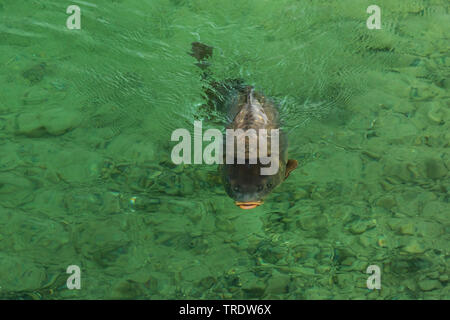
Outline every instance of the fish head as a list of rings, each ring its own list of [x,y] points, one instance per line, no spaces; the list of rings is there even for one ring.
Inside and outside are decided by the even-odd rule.
[[[279,168],[278,172],[272,175],[261,175],[261,169],[265,165],[257,164],[230,164],[222,165],[222,179],[226,193],[234,200],[236,205],[242,209],[252,209],[264,204],[264,198],[271,193],[273,189],[274,189],[286,179],[290,172],[297,167],[297,160],[289,160],[288,162]]]

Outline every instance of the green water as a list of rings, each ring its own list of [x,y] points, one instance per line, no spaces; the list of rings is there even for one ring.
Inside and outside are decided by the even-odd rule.
[[[450,127],[449,90],[450,56],[450,23],[448,3],[444,0],[334,1],[113,0],[109,1],[0,0],[0,299],[449,299]],[[290,142],[289,157],[299,160],[299,168],[256,209],[241,211],[224,192],[215,165],[173,165],[170,156],[174,144],[169,139],[174,128],[186,128],[192,132],[194,119],[203,119],[203,128],[218,128],[216,116],[198,109],[203,102],[201,75],[188,53],[192,41],[201,41],[216,48],[210,65],[216,79],[241,78],[280,102]],[[368,30],[366,8],[373,3],[381,7],[381,30]],[[81,30],[68,30],[66,9],[71,3],[81,7]],[[369,290],[366,285],[368,265],[378,265],[381,270],[381,290]],[[81,290],[68,290],[66,268],[76,264],[81,270]]]

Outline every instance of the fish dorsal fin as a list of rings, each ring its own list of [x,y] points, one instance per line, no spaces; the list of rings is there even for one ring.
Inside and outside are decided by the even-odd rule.
[[[245,95],[245,97],[244,99],[245,103],[250,105],[251,104],[253,92],[254,90],[252,86],[246,86],[241,90],[241,94]]]
[[[249,87],[247,95],[247,103],[251,105],[251,106],[253,105],[255,100],[254,95],[254,91],[253,87]]]

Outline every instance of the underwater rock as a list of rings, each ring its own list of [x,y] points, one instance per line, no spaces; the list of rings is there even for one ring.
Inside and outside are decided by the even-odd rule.
[[[236,233],[241,235],[244,234],[248,235],[253,234],[260,234],[263,229],[263,222],[259,216],[255,214],[247,215],[245,213],[245,215],[240,212],[239,212],[237,217],[236,218],[233,222],[236,229]]]
[[[430,130],[426,130],[422,135],[418,136],[416,140],[415,145],[425,145],[429,147],[437,148],[445,146],[450,140],[450,136],[448,140],[444,133],[442,133],[438,130],[434,130],[430,132]]]
[[[432,272],[427,275],[429,277],[427,278],[434,279],[438,279],[439,277],[439,271],[434,271]]]
[[[272,264],[276,264],[280,262],[280,260],[284,258],[288,254],[287,249],[288,248],[277,247],[273,247],[268,244],[262,246],[259,251],[260,252],[260,256],[263,262]]]
[[[288,200],[283,201],[279,201],[275,199],[274,198],[274,202],[271,205],[271,210],[281,212],[288,212],[289,207],[290,209],[290,204]]]
[[[186,215],[192,223],[196,224],[200,222],[202,220],[203,216],[203,212],[199,210],[187,210]]]
[[[376,224],[377,223],[373,220],[367,221],[369,220],[356,220],[350,224],[348,228],[351,233],[354,234],[360,234],[364,233],[367,229],[374,227]]]
[[[412,240],[403,247],[402,246],[402,251],[413,254],[419,254],[425,252],[425,249],[422,243],[419,243],[416,239],[412,239]]]
[[[376,205],[385,209],[390,210],[397,205],[396,201],[394,197],[390,195],[388,195],[382,197],[376,201]]]
[[[441,285],[439,281],[437,280],[426,279],[418,282],[419,288],[424,291],[430,291],[441,287]]]
[[[435,180],[443,178],[447,175],[448,171],[448,170],[445,166],[443,160],[438,158],[432,158],[427,160],[426,159],[425,165],[427,177],[431,179]]]
[[[445,225],[442,224],[438,222],[425,221],[421,221],[421,222],[418,226],[417,231],[418,235],[428,239],[431,238],[436,238],[441,236],[441,235],[445,234]]]
[[[449,279],[449,275],[447,274],[443,274],[439,276],[439,280],[443,282],[447,282]]]
[[[387,221],[387,223],[391,229],[392,230],[401,235],[412,235],[414,234],[416,229],[414,225],[409,219],[392,218]]]
[[[390,155],[385,157],[383,160],[384,164],[384,174],[386,178],[385,184],[386,183],[393,185],[397,185],[402,182],[415,182],[422,177],[421,172],[418,168],[415,160],[418,156],[418,151],[413,149],[409,151],[404,149],[398,149],[392,151]]]
[[[16,291],[28,291],[40,289],[46,278],[45,268],[41,267],[27,259],[1,253],[0,258],[1,290],[2,293]]]
[[[396,112],[406,115],[410,115],[415,109],[413,105],[406,99],[402,99],[394,103],[392,109],[395,113]]]
[[[114,222],[113,217],[109,218],[107,223],[103,223],[103,221],[93,221],[81,224],[75,229],[74,233],[76,233],[76,241],[74,245],[77,247],[80,254],[92,260],[100,266],[104,268],[108,267],[114,263],[122,263],[128,260],[127,252],[127,248],[130,240],[128,234],[120,230],[124,227],[118,225],[121,222]]]
[[[437,96],[440,94],[442,89],[435,86],[435,85],[413,79],[411,83],[409,94],[409,98],[413,101],[427,101],[432,100]]]
[[[430,201],[426,203],[425,204],[422,210],[422,214],[423,216],[432,218],[437,220],[438,222],[440,218],[443,221],[447,221],[448,217],[448,213],[450,212],[450,204],[440,201]]]
[[[351,286],[351,285],[355,286],[353,285],[358,282],[354,281],[353,277],[351,274],[345,273],[340,273],[342,274],[337,274],[336,277],[337,283],[340,288],[347,288]]]
[[[400,225],[399,232],[400,234],[405,235],[413,235],[415,233],[416,229],[413,223],[410,222],[405,224]]]
[[[373,247],[378,241],[376,233],[371,231],[366,231],[362,233],[361,233],[359,237],[359,242],[362,246],[366,248]]]
[[[104,195],[103,200],[102,212],[106,214],[120,213],[121,209],[119,196],[120,195],[109,192]]]
[[[285,293],[288,291],[288,287],[291,282],[291,277],[288,275],[280,273],[276,271],[274,271],[271,278],[267,281],[266,294],[280,294]]]
[[[242,277],[241,282],[241,288],[248,296],[248,298],[261,298],[264,294],[266,286],[263,280],[252,273],[250,273],[244,277]]]
[[[2,198],[2,205],[6,207],[16,207],[28,202],[32,201],[36,195],[33,191],[34,191],[36,187],[34,183],[28,179],[12,173],[13,172],[0,172],[0,198]]]
[[[175,166],[172,170],[173,173],[179,174],[183,172],[184,172],[185,168],[185,165],[180,164],[180,165]]]
[[[356,258],[354,257],[346,257],[340,264],[343,266],[350,266],[355,262]]]
[[[352,265],[350,270],[359,271],[363,271],[367,270],[367,268],[369,264],[367,261],[362,261],[358,259],[357,260],[356,259]]]
[[[68,148],[55,153],[48,159],[49,167],[55,168],[54,170],[59,178],[67,182],[86,182],[99,177],[102,159],[99,153],[87,151],[81,148]]]
[[[396,68],[391,69],[394,70],[400,73],[408,75],[412,77],[419,78],[426,78],[428,74],[428,70],[427,69],[424,65],[419,65],[421,66],[408,66]]]
[[[114,286],[111,293],[111,298],[114,299],[135,299],[142,298],[144,293],[143,290],[143,286],[140,284],[134,281],[130,280],[122,280],[117,283]]]
[[[398,217],[404,216],[415,217],[410,221],[415,221],[416,217],[421,214],[422,208],[428,204],[436,199],[436,195],[434,193],[425,191],[423,188],[415,187],[412,189],[403,189],[403,192],[401,194],[397,194],[396,197],[398,204],[396,211],[399,214]]]
[[[228,233],[232,233],[236,231],[236,229],[234,223],[228,219],[222,218],[217,217],[215,221],[215,225],[218,231],[222,231]]]
[[[159,282],[157,277],[150,272],[150,275],[148,271],[148,270],[143,269],[135,273],[129,275],[129,280],[133,281],[137,283],[142,286],[143,290],[147,293],[151,295],[154,295],[159,293]]]
[[[426,108],[427,112],[427,116],[429,120],[433,123],[438,124],[442,124],[444,123],[447,116],[447,113],[444,107],[441,107],[438,102],[430,102],[425,105],[424,108]]]
[[[280,193],[282,194],[278,194],[274,197],[273,201],[276,202],[282,203],[288,201],[289,201],[290,195],[287,193]]]
[[[19,192],[25,189],[30,189],[34,186],[33,185],[29,180],[23,177],[14,174],[10,172],[1,172],[0,175],[0,194],[7,194],[12,193]]]
[[[296,223],[297,227],[299,227],[305,231],[312,230],[319,227],[324,227],[327,223],[327,219],[321,214],[321,210],[317,207],[306,206],[301,210]]]
[[[0,116],[0,132],[4,133],[6,131],[5,129],[7,128],[8,124],[6,119],[5,118],[1,118]]]
[[[32,84],[36,84],[42,80],[47,70],[47,65],[44,61],[43,63],[38,64],[26,70],[22,73],[22,76],[26,79]]]
[[[294,197],[293,195],[294,200],[306,199],[309,198],[309,192],[302,188],[297,188],[294,192]]]
[[[82,114],[74,110],[52,109],[54,110],[47,110],[43,112],[27,113],[19,114],[16,120],[17,134],[22,134],[31,137],[41,137],[47,134],[54,135],[61,135],[78,126],[82,118]]]
[[[336,220],[341,222],[344,223],[351,221],[353,212],[354,211],[354,207],[349,205],[336,205],[326,209],[326,214],[329,218],[331,220]]]
[[[128,166],[119,166],[116,168],[114,168],[108,172],[108,168],[103,168],[102,171],[103,176],[110,177],[120,184],[125,183],[119,180],[122,180],[116,175],[123,175],[122,179],[125,178],[127,184],[135,191],[141,192],[146,191],[157,181],[157,177],[161,175],[162,172],[158,170],[146,168],[135,166],[132,167]]]
[[[307,289],[305,293],[305,298],[309,300],[319,300],[332,299],[333,297],[330,290],[327,290],[323,288],[317,287],[314,287]]]
[[[363,150],[362,153],[363,154],[373,160],[377,160],[381,159],[382,156],[381,156],[379,151],[371,150]]]
[[[374,127],[377,136],[382,138],[386,141],[390,143],[399,144],[404,144],[413,141],[414,137],[418,134],[418,130],[414,124],[408,118],[403,115],[397,114],[385,114],[379,117]]]
[[[58,176],[55,170],[51,169],[47,169],[44,174],[44,178],[49,182],[53,184],[56,184],[60,182],[62,180]]]
[[[301,267],[295,268],[295,271],[299,273],[300,274],[304,275],[309,276],[315,275],[316,273],[315,269],[311,267],[303,267],[299,266]],[[329,270],[329,266],[317,266],[318,270],[322,267],[322,271],[327,270],[327,273]]]
[[[206,290],[210,289],[213,285],[217,283],[217,279],[216,278],[211,276],[209,276],[202,278],[199,282],[198,280],[198,285],[202,290]]]
[[[147,136],[139,134],[130,134],[122,133],[112,140],[112,142],[108,145],[107,150],[108,153],[116,158],[123,159],[126,161],[133,163],[153,163],[156,159],[156,148],[153,143],[151,138]]]
[[[46,89],[38,87],[32,87],[23,94],[22,101],[23,105],[39,105],[49,100],[50,94]]]
[[[388,179],[380,181],[380,184],[384,191],[390,191],[394,189],[394,183],[389,179],[389,181]]]
[[[188,177],[183,177],[180,182],[181,182],[181,193],[184,195],[182,196],[191,195],[194,193],[194,183],[192,179]]]

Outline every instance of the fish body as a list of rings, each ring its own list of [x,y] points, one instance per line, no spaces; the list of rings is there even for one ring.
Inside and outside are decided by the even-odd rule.
[[[249,163],[252,156],[250,143],[241,142],[245,145],[245,164],[239,164],[236,149],[234,149],[234,160],[232,164],[227,163],[226,158],[228,150],[224,149],[224,164],[219,166],[223,184],[228,195],[233,199],[238,206],[244,209],[251,209],[263,203],[263,199],[275,188],[282,183],[297,164],[295,160],[288,160],[288,142],[287,137],[280,128],[280,121],[278,108],[272,101],[261,93],[255,91],[253,87],[248,86],[232,99],[233,103],[229,107],[229,119],[233,120],[227,125],[227,129],[242,130],[242,134],[236,134],[236,145],[239,140],[250,140],[246,137],[254,135],[257,142],[257,150],[253,153],[257,155],[256,163]],[[259,148],[261,144],[266,145],[267,154],[271,156],[271,160],[277,169],[274,174],[262,174],[261,168],[267,168],[270,164],[264,164],[260,161]],[[278,134],[278,148],[273,151],[271,140],[272,130],[276,130]],[[259,134],[260,129],[266,130],[268,136],[264,137]]]
[[[260,92],[256,91],[252,86],[246,85],[239,78],[222,82],[210,82],[205,91],[209,104],[218,110],[226,111],[228,122],[225,129],[231,129],[234,135],[231,139],[236,139],[232,150],[226,147],[230,141],[227,135],[223,153],[224,157],[223,164],[218,166],[226,193],[234,200],[236,205],[243,209],[252,209],[262,204],[266,196],[286,179],[291,171],[297,167],[297,160],[288,160],[288,143],[287,136],[281,131],[279,109],[272,100]],[[199,61],[198,65],[204,70],[207,69],[207,60],[212,54],[212,47],[196,42],[192,46],[192,55]],[[272,163],[263,162],[259,150],[263,145],[268,155]],[[245,151],[239,155],[236,147],[240,144],[245,147]],[[264,170],[274,166],[273,174],[263,174]],[[256,143],[252,145],[250,141],[251,137]],[[227,159],[233,158],[231,164]],[[204,73],[205,80],[208,74]],[[261,130],[267,134],[261,134]]]

